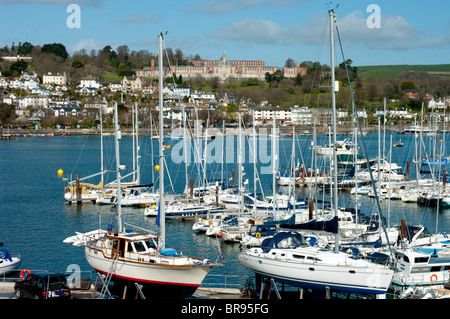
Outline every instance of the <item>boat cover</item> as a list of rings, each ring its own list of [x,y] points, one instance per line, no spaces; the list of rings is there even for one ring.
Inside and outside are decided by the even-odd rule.
[[[11,257],[8,251],[4,249],[0,249],[0,259],[4,259],[10,261],[12,261]]]
[[[309,222],[300,224],[281,224],[280,227],[281,228],[293,229],[298,230],[309,230],[324,231],[332,233],[338,233],[338,219],[339,218],[335,217],[330,220],[325,221],[321,221],[313,220]]]
[[[261,248],[265,253],[269,252],[273,248],[294,248],[300,246],[309,246],[305,239],[301,235],[297,233],[285,232],[278,232],[274,237],[264,239],[261,244]],[[289,242],[289,247],[285,247],[283,243],[286,243]]]

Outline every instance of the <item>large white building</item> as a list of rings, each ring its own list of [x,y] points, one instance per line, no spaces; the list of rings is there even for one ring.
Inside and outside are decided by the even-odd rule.
[[[48,74],[43,75],[43,84],[44,84],[65,85],[67,81],[67,78],[65,73],[61,75],[62,74],[53,74],[49,72]]]
[[[171,66],[165,70],[165,76],[170,77],[174,75],[186,78],[200,78],[207,79],[218,78],[222,81],[228,79],[243,79],[256,78],[264,81],[266,73],[273,74],[280,69],[278,67],[266,66],[264,62],[260,60],[228,60],[226,53],[218,60],[192,60],[190,65],[179,65]],[[145,67],[140,70],[135,70],[137,77],[156,77],[158,74],[158,69],[152,61],[151,67]],[[299,62],[295,67],[285,68],[281,71],[285,77],[294,77],[298,74],[302,75],[306,74],[306,69],[299,66]]]
[[[311,110],[308,109],[308,107],[298,107],[297,105],[292,109],[291,116],[292,124],[303,125],[308,125],[312,124],[312,114]]]
[[[283,123],[292,121],[292,111],[290,108],[286,108],[269,106],[261,106],[263,107],[258,107],[254,109],[254,113],[255,121],[259,122],[264,124],[265,123],[269,124],[273,122],[274,116],[277,123]]]

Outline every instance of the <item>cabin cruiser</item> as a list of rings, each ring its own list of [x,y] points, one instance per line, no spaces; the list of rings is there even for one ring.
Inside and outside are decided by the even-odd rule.
[[[376,163],[372,165],[370,169],[372,174],[372,176],[375,182],[382,181],[389,182],[387,181],[396,182],[403,181],[407,178],[401,171],[401,167],[394,163],[388,163],[384,161],[380,164]],[[370,182],[371,178],[369,169],[364,169],[366,170],[356,172],[356,175],[358,182]]]
[[[450,279],[450,258],[440,257],[435,253],[432,254],[408,247],[403,249],[396,249],[394,252],[397,268],[392,279],[392,283],[402,289],[405,289],[411,286],[428,286],[448,283]]]
[[[340,141],[336,141],[336,153],[337,155],[342,154],[353,154],[355,153],[354,144],[348,139],[347,139]],[[330,156],[333,152],[333,144],[329,145],[331,146],[314,146],[314,148],[318,155]]]
[[[181,202],[176,200],[166,203],[165,212],[165,217],[168,219],[191,218],[198,216],[207,216],[208,214],[212,214],[221,212],[224,208],[222,206],[210,205],[200,205],[196,203],[188,202]],[[150,217],[158,217],[158,208],[156,204],[151,207],[146,207],[144,213],[145,216]]]

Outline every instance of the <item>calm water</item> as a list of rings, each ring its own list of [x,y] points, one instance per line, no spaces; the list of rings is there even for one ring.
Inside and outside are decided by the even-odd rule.
[[[80,136],[58,137],[18,137],[5,141],[0,141],[0,239],[12,253],[22,253],[23,261],[22,268],[34,270],[46,270],[65,271],[70,264],[78,264],[83,272],[91,270],[84,257],[84,249],[61,242],[67,237],[74,235],[75,231],[86,232],[97,228],[100,218],[102,227],[116,222],[116,209],[108,206],[99,206],[94,204],[66,205],[63,198],[65,182],[57,174],[58,169],[64,169],[64,177],[69,178],[78,174],[82,177],[97,173],[100,169],[100,138],[96,136]],[[391,201],[390,218],[392,224],[399,224],[401,218],[406,218],[408,222],[423,224],[433,232],[437,231],[442,232],[449,232],[450,212],[441,210],[437,216],[436,209],[420,207],[414,204]],[[191,231],[192,221],[167,221],[167,245],[186,247],[218,253],[217,240]],[[170,180],[166,178],[166,191],[178,193],[183,191],[185,184],[185,165],[179,161],[172,151],[180,141],[166,142],[173,146],[172,150],[166,150]],[[216,269],[211,274],[239,275],[239,279],[231,279],[243,284],[250,272],[237,263],[238,244],[222,244],[224,259],[224,268]],[[402,135],[403,148],[393,148],[391,160],[406,168],[406,160],[411,162],[415,152],[414,136]],[[123,208],[123,217],[124,221],[150,229],[156,229],[154,218],[144,217],[143,209],[131,208]],[[141,138],[142,183],[152,183],[151,154],[151,139]],[[115,176],[114,143],[112,135],[104,138],[104,167],[112,171],[105,176],[107,181],[113,180]],[[306,167],[310,167],[312,136],[300,136],[297,142],[296,149],[297,161],[305,162]],[[279,147],[280,168],[289,167],[293,138],[281,137]],[[126,164],[128,172],[132,166],[132,137],[124,137],[120,143],[121,151],[121,164]],[[378,134],[371,133],[365,139],[370,158],[378,155]],[[249,189],[253,192],[253,164],[248,162],[252,156],[247,148],[244,166]],[[262,190],[267,195],[272,195],[272,176],[268,174],[260,174]],[[377,210],[373,199],[361,197],[361,209],[363,213],[370,214]],[[209,179],[220,179],[222,164],[212,163],[207,169]],[[234,144],[227,149],[226,158],[236,158],[238,143],[234,138]],[[237,168],[235,159],[225,165],[225,178],[230,179],[232,170]],[[340,205],[353,206],[352,199],[348,193],[343,193],[340,200]],[[195,177],[197,170],[196,165],[191,164],[188,169],[190,176]],[[318,137],[318,144],[328,144],[328,137],[323,135]],[[308,189],[298,189],[298,196],[309,196]],[[389,152],[390,133],[386,133],[386,152]],[[387,202],[382,202],[383,214],[387,216]],[[400,135],[393,133],[393,143],[397,143]],[[271,156],[270,141],[265,155]],[[321,165],[328,165],[326,160],[321,159],[317,162]],[[415,169],[411,166],[411,177],[415,178]],[[89,182],[98,183],[100,178],[96,177]],[[157,153],[157,141],[153,140],[154,149]],[[258,169],[271,164],[263,163]],[[155,165],[158,157],[154,156]]]

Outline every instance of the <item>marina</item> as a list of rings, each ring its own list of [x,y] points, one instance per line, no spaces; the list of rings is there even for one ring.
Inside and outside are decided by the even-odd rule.
[[[2,178],[2,240],[10,248],[2,250],[3,282],[14,281],[30,285],[47,277],[49,287],[51,278],[61,285],[64,277],[59,274],[43,275],[40,268],[66,274],[73,299],[285,299],[447,299],[450,279],[449,200],[445,130],[441,133],[434,129],[428,134],[405,134],[401,142],[393,144],[399,133],[378,124],[378,132],[348,137],[337,129],[335,93],[339,82],[334,79],[334,11],[330,10],[332,132],[318,135],[314,124],[311,128],[312,134],[296,134],[294,125],[291,133],[281,135],[274,115],[270,133],[256,131],[254,114],[246,123],[237,111],[238,125],[233,135],[224,125],[211,136],[209,124],[187,119],[183,108],[182,136],[166,139],[162,120],[158,125],[157,137],[145,127],[139,127],[137,101],[133,109],[133,134],[124,137],[120,128],[118,104],[114,102],[114,135],[40,136],[15,137],[0,143]],[[69,289],[62,287],[29,296],[36,298],[71,295]],[[159,67],[159,118],[163,119],[163,72]],[[159,66],[163,65],[163,37],[159,34]],[[354,132],[361,131],[355,106]],[[25,292],[14,286],[18,300]],[[345,155],[345,162],[338,163],[338,155]]]
[[[17,137],[1,143],[2,191],[2,240],[12,253],[21,253],[22,263],[19,269],[39,270],[44,269],[70,273],[75,265],[79,268],[83,276],[95,281],[95,274],[85,260],[83,248],[75,248],[63,243],[64,239],[79,231],[90,231],[89,225],[103,225],[114,224],[117,208],[109,205],[99,205],[91,202],[80,204],[67,204],[64,200],[65,177],[58,176],[57,171],[62,168],[66,177],[81,172],[87,175],[94,174],[100,159],[98,148],[100,136],[46,136],[44,137]],[[243,290],[248,278],[254,278],[253,273],[238,263],[238,256],[242,249],[238,243],[221,243],[218,239],[192,230],[195,219],[170,219],[166,221],[169,239],[174,245],[210,251],[223,256],[223,266],[212,270],[201,286],[232,288]],[[448,234],[449,217],[447,209],[420,205],[413,203],[382,198],[381,203],[384,212],[389,217],[390,225],[401,225],[401,219],[406,220],[409,225],[424,225],[430,233]],[[144,216],[144,208],[122,207],[123,214],[127,221],[147,229],[157,229],[155,217]],[[407,134],[402,140],[405,144],[401,150],[393,149],[391,158],[403,168],[413,158],[415,137]],[[176,163],[167,156],[169,172],[176,172],[172,176],[175,194],[183,194],[185,187],[185,163]],[[156,140],[143,138],[141,142],[142,158],[142,180],[151,182],[150,158],[147,151]],[[280,137],[279,141],[280,167],[288,167],[292,148],[292,139],[288,137]],[[310,153],[311,136],[298,136],[296,152],[304,154],[305,166],[312,165],[312,158],[305,155]],[[371,215],[377,207],[375,198],[359,194],[359,208],[364,215]],[[378,152],[378,135],[370,132],[366,138],[369,155],[375,157]],[[108,135],[105,139],[105,162],[114,164],[113,149],[113,137]],[[132,137],[122,137],[123,162],[132,160],[131,147]],[[354,195],[345,190],[339,190],[340,202],[343,206],[352,207]],[[260,175],[263,193],[271,194],[272,174]],[[210,169],[211,179],[218,179],[221,175],[222,163],[215,163]],[[308,198],[312,188],[298,186],[295,191],[298,198]],[[225,163],[225,178],[230,180],[237,163]],[[243,166],[247,176],[252,176],[254,164],[246,162]],[[330,201],[328,192],[319,192],[318,197]],[[278,186],[277,191],[288,193],[289,186]],[[388,131],[386,141],[391,136],[398,135],[393,131]],[[253,181],[249,178],[248,189],[253,190]],[[415,171],[411,170],[411,180],[415,180]],[[324,135],[317,138],[325,141],[328,138]],[[173,141],[173,147],[178,142]]]

